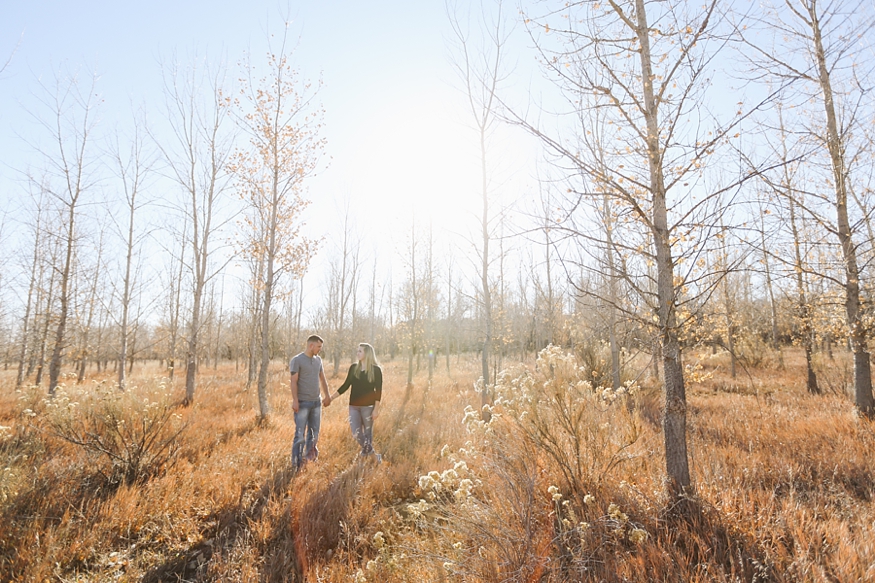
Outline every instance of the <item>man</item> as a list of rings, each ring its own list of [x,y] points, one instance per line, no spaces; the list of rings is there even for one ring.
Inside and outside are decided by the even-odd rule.
[[[318,456],[317,444],[321,419],[321,405],[329,406],[331,400],[320,354],[323,344],[323,339],[317,335],[311,335],[307,340],[306,350],[293,357],[290,363],[292,402],[295,424],[295,434],[292,449],[292,464],[295,471],[299,470],[304,461],[315,460]],[[323,397],[320,403],[320,389]]]

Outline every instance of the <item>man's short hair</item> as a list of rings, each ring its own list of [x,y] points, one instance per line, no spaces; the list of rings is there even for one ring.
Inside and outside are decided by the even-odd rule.
[[[324,340],[319,336],[314,334],[314,335],[309,336],[307,340],[307,343],[316,343],[314,342],[323,343],[324,345]]]

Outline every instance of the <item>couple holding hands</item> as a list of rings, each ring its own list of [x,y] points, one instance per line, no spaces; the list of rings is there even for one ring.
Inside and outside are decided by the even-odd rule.
[[[311,335],[307,340],[306,349],[291,359],[290,363],[292,402],[295,424],[295,433],[292,449],[292,467],[297,471],[305,461],[315,460],[318,455],[317,443],[320,429],[322,405],[327,407],[342,394],[350,389],[349,420],[351,431],[361,448],[361,456],[374,455],[372,442],[373,420],[378,417],[382,391],[382,371],[376,359],[373,347],[366,343],[359,344],[357,351],[357,362],[351,365],[345,381],[334,393],[330,394],[320,354],[324,341],[317,335]],[[381,456],[376,454],[377,461],[381,461]]]

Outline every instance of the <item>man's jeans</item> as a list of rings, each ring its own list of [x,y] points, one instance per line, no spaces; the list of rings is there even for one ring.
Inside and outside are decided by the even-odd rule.
[[[358,442],[361,448],[361,455],[369,455],[373,453],[372,439],[373,427],[373,414],[374,406],[349,406],[349,417],[350,427],[355,438]]]
[[[295,434],[292,449],[292,464],[295,470],[299,469],[305,459],[310,462],[318,457],[318,450],[316,446],[319,434],[321,418],[321,403],[318,399],[311,401],[299,401],[299,410],[294,413],[295,427]]]

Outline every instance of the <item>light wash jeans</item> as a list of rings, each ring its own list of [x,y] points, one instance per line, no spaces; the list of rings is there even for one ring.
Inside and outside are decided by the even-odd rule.
[[[373,414],[374,406],[349,406],[349,417],[350,427],[354,437],[361,447],[361,455],[369,455],[374,452],[372,443],[373,423]]]
[[[317,444],[321,421],[321,400],[299,401],[299,410],[294,413],[295,427],[295,434],[292,449],[292,465],[295,470],[299,469],[304,461],[314,461],[318,456]]]

